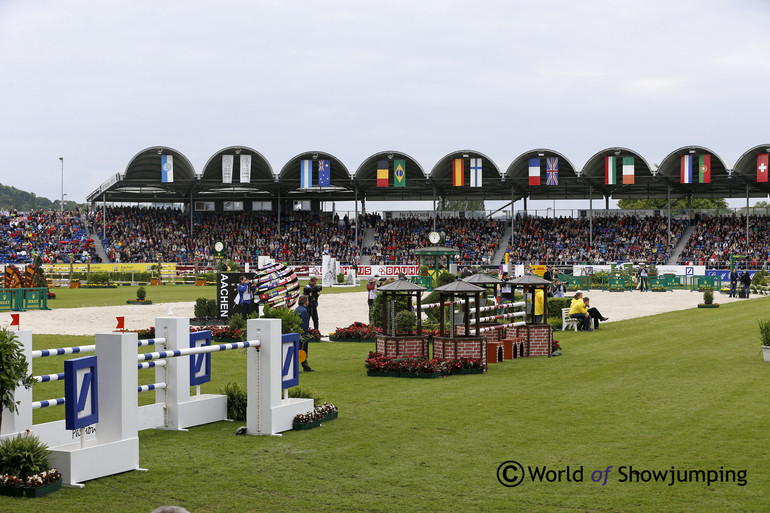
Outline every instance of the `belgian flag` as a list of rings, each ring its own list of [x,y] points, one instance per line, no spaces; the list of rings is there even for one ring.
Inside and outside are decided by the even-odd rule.
[[[387,187],[388,185],[389,174],[388,161],[386,160],[378,160],[377,177],[377,187]]]

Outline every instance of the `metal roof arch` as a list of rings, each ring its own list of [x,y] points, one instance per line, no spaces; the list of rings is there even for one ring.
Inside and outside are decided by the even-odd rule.
[[[503,182],[503,176],[494,160],[485,154],[474,150],[466,149],[453,151],[438,160],[432,169],[428,177],[431,186],[435,188],[439,195],[445,197],[462,197],[462,199],[497,199],[506,200],[510,199],[510,188],[501,186]],[[471,158],[482,158],[482,187],[470,187],[468,178],[470,171],[470,162]],[[465,187],[453,187],[452,170],[453,160],[462,158],[465,163]]]

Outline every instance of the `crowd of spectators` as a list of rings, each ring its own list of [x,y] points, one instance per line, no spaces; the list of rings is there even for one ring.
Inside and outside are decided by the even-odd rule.
[[[107,221],[103,244],[111,262],[140,262],[151,261],[190,262],[197,261],[210,264],[214,262],[214,243],[221,240],[225,245],[228,258],[238,261],[256,261],[259,256],[269,256],[290,265],[317,263],[325,253],[345,264],[357,261],[362,233],[356,244],[355,225],[346,217],[342,220],[336,214],[312,212],[287,212],[281,214],[280,233],[276,213],[263,211],[253,212],[198,213],[193,215],[193,232],[190,236],[190,214],[177,209],[165,209],[130,207],[115,207],[107,210]],[[95,221],[101,225],[101,218]]]
[[[0,213],[0,262],[14,264],[31,263],[34,256],[39,255],[44,263],[61,263],[98,261],[92,242],[88,237],[85,225],[85,216],[78,210],[61,212],[57,210],[22,212],[3,210]]]
[[[513,226],[513,236],[506,250],[514,264],[535,262],[554,265],[597,264],[643,261],[654,264],[666,264],[673,248],[677,245],[687,226],[686,221],[671,220],[671,242],[668,244],[668,219],[660,217],[638,217],[634,216],[612,217],[594,217],[591,227],[588,219],[561,218],[517,217]],[[591,245],[591,231],[593,241]]]
[[[698,216],[695,220],[695,231],[688,240],[679,258],[679,263],[688,264],[705,265],[710,268],[729,268],[731,255],[745,255],[750,268],[766,267],[770,262],[770,217],[750,215],[748,226],[749,239],[747,244],[746,218],[742,216]]]
[[[469,218],[437,217],[436,222],[436,231],[445,233],[445,245],[459,250],[458,263],[467,265],[478,264],[491,264],[496,250],[505,229],[505,222],[484,218]],[[374,244],[364,250],[371,255],[371,264],[418,264],[418,259],[414,254],[415,249],[429,245],[428,235],[433,229],[433,219],[409,218],[380,220],[375,224]]]

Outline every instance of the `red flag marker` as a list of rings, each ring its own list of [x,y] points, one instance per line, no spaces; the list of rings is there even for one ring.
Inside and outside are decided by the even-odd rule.
[[[11,314],[12,321],[10,325],[11,326],[15,326],[20,329],[20,314]]]
[[[118,316],[120,317],[116,317],[117,321],[117,324],[116,329],[124,329],[124,317],[122,316]]]

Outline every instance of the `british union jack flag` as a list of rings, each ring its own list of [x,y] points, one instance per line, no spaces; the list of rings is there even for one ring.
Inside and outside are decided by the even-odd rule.
[[[546,185],[553,186],[558,185],[558,157],[548,157],[546,160]]]

